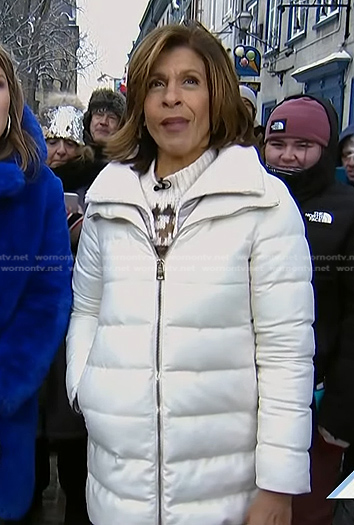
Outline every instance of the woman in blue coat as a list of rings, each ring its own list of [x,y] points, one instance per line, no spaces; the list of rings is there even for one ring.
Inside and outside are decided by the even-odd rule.
[[[66,330],[71,303],[71,268],[72,264],[62,187],[60,180],[45,166],[46,148],[41,130],[33,114],[24,104],[22,92],[11,62],[4,50],[0,47],[0,295],[0,523],[9,523],[22,517],[31,503],[34,484],[34,449],[37,426],[37,392],[43,381]]]

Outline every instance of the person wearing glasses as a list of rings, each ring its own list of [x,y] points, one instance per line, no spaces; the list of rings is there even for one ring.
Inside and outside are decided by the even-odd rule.
[[[95,153],[95,159],[103,161],[105,156],[103,150],[109,138],[113,136],[116,131],[120,128],[125,108],[125,98],[123,94],[106,88],[100,88],[93,91],[89,101],[88,108],[84,116],[85,143],[91,146]]]

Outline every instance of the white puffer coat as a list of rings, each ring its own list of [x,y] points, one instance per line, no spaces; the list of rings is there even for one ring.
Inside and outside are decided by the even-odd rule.
[[[127,166],[112,162],[97,178],[88,193],[88,206],[74,274],[74,309],[69,330],[67,386],[71,404],[77,395],[89,432],[89,473],[87,491],[89,514],[94,525],[241,525],[257,486],[268,490],[295,494],[309,491],[310,402],[312,397],[313,313],[310,259],[301,218],[284,184],[266,173],[253,149],[234,146],[223,150],[185,195],[178,216],[178,231],[164,262],[158,259],[147,231],[154,221],[143,195],[137,175]]]

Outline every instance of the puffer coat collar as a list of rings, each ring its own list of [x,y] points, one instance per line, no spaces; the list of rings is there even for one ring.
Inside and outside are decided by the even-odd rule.
[[[278,206],[279,198],[273,186],[265,181],[272,179],[261,166],[255,149],[235,145],[221,150],[216,159],[205,171],[183,197],[177,212],[177,223],[185,222],[185,226],[203,219],[234,214],[245,208],[259,208]],[[93,183],[86,196],[88,207],[87,213],[89,217],[97,214],[108,219],[121,217],[134,223],[143,229],[143,218],[152,228],[153,222],[153,217],[142,191],[138,175],[128,166],[113,162],[104,169]],[[198,201],[200,206],[194,207]]]

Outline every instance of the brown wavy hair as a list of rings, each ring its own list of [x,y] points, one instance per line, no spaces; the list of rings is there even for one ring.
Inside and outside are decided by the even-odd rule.
[[[4,160],[15,155],[19,158],[19,165],[24,172],[30,164],[38,164],[37,148],[32,138],[26,131],[22,129],[21,123],[23,114],[24,104],[24,97],[20,83],[15,73],[13,64],[9,55],[1,45],[0,47],[0,66],[3,70],[7,79],[10,98],[10,105],[9,112],[11,119],[11,125],[9,134],[6,138],[0,137],[0,160]]]
[[[204,61],[210,97],[210,136],[209,147],[219,149],[231,144],[240,144],[245,146],[254,145],[253,124],[247,110],[240,97],[238,80],[233,65],[227,52],[219,40],[199,23],[194,23],[187,26],[183,25],[167,25],[156,29],[149,33],[137,48],[133,54],[128,67],[127,94],[127,101],[123,127],[109,140],[106,150],[109,159],[131,164],[138,173],[145,173],[157,154],[157,146],[144,124],[144,103],[148,90],[148,84],[152,69],[157,60],[164,51],[168,51],[177,47],[187,47],[195,52]]]

